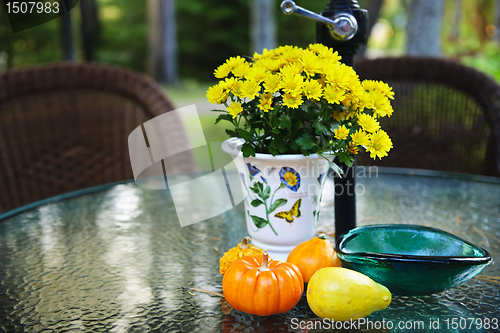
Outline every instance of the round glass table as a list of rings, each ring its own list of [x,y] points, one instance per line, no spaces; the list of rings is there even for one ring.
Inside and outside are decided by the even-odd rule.
[[[97,187],[49,199],[0,215],[0,331],[11,332],[310,332],[331,331],[328,326],[311,312],[304,297],[294,309],[284,314],[262,317],[248,315],[234,310],[220,297],[196,289],[222,293],[219,259],[226,250],[237,245],[247,233],[242,204],[223,214],[208,220],[184,227],[180,226],[169,190],[145,190],[129,182]],[[357,225],[396,223],[419,224],[443,229],[490,251],[494,261],[473,279],[441,293],[424,296],[394,296],[390,307],[367,317],[363,327],[344,326],[345,331],[394,332],[418,331],[481,332],[499,331],[500,322],[500,179],[411,170],[379,169],[371,173],[359,167],[357,171]],[[323,195],[322,208],[318,230],[333,237],[333,181],[329,179]]]

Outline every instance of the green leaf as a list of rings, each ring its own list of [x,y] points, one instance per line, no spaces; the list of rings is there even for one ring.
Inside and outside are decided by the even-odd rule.
[[[270,144],[268,148],[270,153],[274,156],[278,155],[279,153],[279,149],[275,146],[274,142]]]
[[[226,129],[226,133],[231,137],[238,137],[238,135],[235,131],[228,129]]]
[[[254,147],[249,143],[247,142],[243,144],[241,150],[243,154],[244,157],[255,156],[255,152],[256,154]]]
[[[280,123],[279,127],[286,129],[291,129],[292,126],[292,122],[288,115],[284,114],[282,114],[279,119]]]
[[[273,127],[272,132],[279,135],[281,133],[279,129],[278,128],[274,128]]]
[[[233,119],[231,115],[229,114],[222,114],[218,116],[215,122],[215,124],[216,124],[222,120],[226,120],[232,122],[232,118]],[[214,109],[213,111],[215,111]]]
[[[342,178],[343,171],[336,163],[332,162],[330,162],[330,166],[335,173],[336,173],[339,178]]]
[[[288,150],[288,144],[285,142],[281,140],[276,139],[274,142],[275,142],[275,145],[278,149],[280,153],[286,153]]]
[[[257,207],[265,203],[263,201],[258,199],[254,199],[251,203],[251,204],[253,207]]]
[[[277,199],[271,206],[269,210],[269,213],[273,212],[273,211],[282,206],[286,204],[287,203],[287,199],[281,198],[279,199]]]
[[[302,136],[296,139],[295,142],[300,146],[302,150],[308,150],[313,148],[316,144],[314,140],[310,134],[305,134],[307,133],[303,134],[302,135]]]
[[[251,137],[250,133],[244,130],[245,129],[238,128],[237,131],[239,135],[239,137],[243,138],[245,141],[249,141],[251,138]]]
[[[259,196],[265,201],[269,198],[270,194],[270,186],[266,186],[266,187],[263,191],[263,193]]]
[[[316,130],[316,132],[319,136],[319,134],[323,134],[327,135],[330,134],[326,126],[318,120],[315,120],[312,125]]]
[[[271,117],[271,126],[274,127],[279,127],[280,125],[280,119],[276,117]]]
[[[338,154],[339,161],[342,163],[345,163],[347,166],[352,167],[354,159],[350,154],[345,152],[342,152]]]
[[[268,221],[260,217],[254,215],[250,215],[251,219],[252,217],[253,223],[258,227],[256,228],[261,228],[265,227],[268,223]]]
[[[292,141],[289,145],[291,150],[293,151],[297,151],[299,149],[299,145],[295,142]]]
[[[308,112],[308,106],[306,104],[302,104],[298,107],[305,112]]]
[[[261,195],[264,189],[263,188],[263,184],[261,182],[258,182],[254,183],[253,187],[250,187],[251,190],[256,194],[262,197]]]

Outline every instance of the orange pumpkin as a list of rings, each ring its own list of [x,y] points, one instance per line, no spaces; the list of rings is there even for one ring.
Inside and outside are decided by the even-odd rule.
[[[223,291],[226,301],[237,310],[253,315],[266,316],[278,313],[283,313],[292,309],[299,301],[303,293],[304,283],[300,270],[294,264],[272,260],[268,255],[268,251],[264,250],[263,254],[253,257],[249,256],[239,259],[230,266],[224,275],[222,283]]]
[[[303,276],[304,282],[308,283],[313,274],[321,268],[330,267],[341,267],[341,263],[335,252],[331,243],[326,237],[325,235],[320,235],[298,245],[291,251],[286,261],[296,265],[300,270]]]

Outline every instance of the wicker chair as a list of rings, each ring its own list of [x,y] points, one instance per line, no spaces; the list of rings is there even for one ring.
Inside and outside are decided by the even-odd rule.
[[[356,61],[356,70],[361,79],[382,80],[392,86],[395,93],[395,99],[392,104],[394,109],[393,117],[381,119],[380,124],[388,133],[392,139],[394,147],[386,158],[374,161],[366,154],[358,156],[357,164],[426,169],[495,176],[500,176],[500,86],[493,80],[482,73],[453,61],[440,58],[412,57],[401,57],[370,60],[361,58]]]
[[[137,127],[146,121],[174,108],[156,83],[151,79],[130,71],[93,64],[56,64],[43,67],[10,71],[0,74],[0,213],[22,205],[60,194],[84,188],[133,178],[128,152],[127,136]],[[182,159],[175,161],[176,171],[192,171],[195,167],[193,158],[183,153]],[[179,140],[168,144],[187,145],[185,133],[180,120],[171,129]]]

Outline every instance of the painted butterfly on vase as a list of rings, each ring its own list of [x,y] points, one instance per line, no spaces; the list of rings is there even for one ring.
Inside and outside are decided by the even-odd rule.
[[[294,221],[294,217],[300,217],[301,215],[300,207],[302,199],[298,199],[289,211],[284,211],[276,213],[274,216],[281,219],[285,219],[288,223],[293,223]]]

